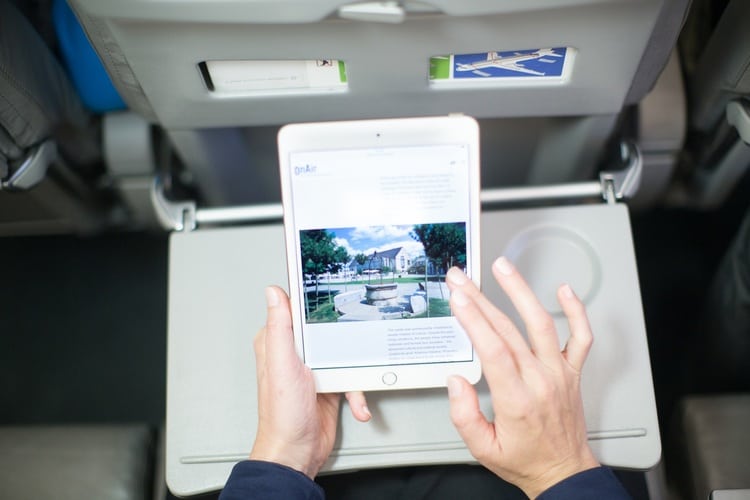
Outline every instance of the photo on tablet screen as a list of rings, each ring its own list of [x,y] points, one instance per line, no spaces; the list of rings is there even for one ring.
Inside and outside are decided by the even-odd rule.
[[[370,226],[303,230],[299,231],[300,259],[303,269],[301,288],[303,292],[305,323],[316,323],[393,320],[446,317],[451,315],[449,304],[449,291],[445,282],[445,274],[452,265],[465,269],[467,258],[466,225],[463,221],[423,224]]]

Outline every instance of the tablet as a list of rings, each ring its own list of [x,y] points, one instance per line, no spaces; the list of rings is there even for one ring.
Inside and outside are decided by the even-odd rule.
[[[296,347],[300,356],[313,373],[318,392],[401,389],[445,386],[447,376],[458,373],[474,384],[481,375],[479,360],[465,332],[451,313],[444,273],[452,266],[459,266],[478,284],[480,275],[479,238],[479,132],[476,120],[463,116],[294,124],[281,128],[278,138],[289,284]]]

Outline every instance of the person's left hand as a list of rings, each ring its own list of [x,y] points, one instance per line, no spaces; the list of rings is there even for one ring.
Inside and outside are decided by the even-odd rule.
[[[335,440],[340,401],[340,394],[317,394],[311,370],[303,364],[295,350],[289,299],[279,287],[270,287],[266,289],[267,308],[267,322],[255,338],[259,422],[255,442],[249,458],[281,464],[302,472],[310,478],[314,478],[330,454]],[[347,394],[354,418],[365,422],[370,416],[362,393]]]

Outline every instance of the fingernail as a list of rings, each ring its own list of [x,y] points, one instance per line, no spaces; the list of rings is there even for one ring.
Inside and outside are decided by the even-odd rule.
[[[275,290],[270,287],[266,287],[265,292],[266,300],[268,308],[277,306],[279,303],[279,299],[277,294]]]
[[[575,296],[573,291],[569,284],[566,283],[561,286],[561,293],[562,293],[564,297],[571,299]]]
[[[459,286],[463,285],[468,282],[468,277],[459,269],[453,266],[447,273],[447,278],[454,284]]]
[[[367,405],[363,405],[362,408],[362,410],[371,420],[372,416],[372,415]]]
[[[469,301],[467,296],[460,290],[455,290],[451,292],[451,300],[454,305],[458,306],[462,306],[467,305]]]
[[[507,276],[511,275],[513,272],[513,266],[507,258],[503,257],[499,257],[494,263],[495,269],[501,274]]]
[[[460,381],[454,376],[449,376],[446,382],[449,398],[455,398],[460,396],[462,392],[463,387]]]

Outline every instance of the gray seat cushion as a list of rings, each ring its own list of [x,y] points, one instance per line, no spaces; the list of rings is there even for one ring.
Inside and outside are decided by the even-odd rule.
[[[76,93],[63,70],[43,41],[24,17],[6,0],[0,0],[0,132],[0,153],[10,160],[19,158],[26,149],[51,136],[57,126],[65,122],[78,127],[86,127],[87,117]]]
[[[9,0],[0,0],[0,178],[7,176],[10,164],[17,164],[25,158],[31,148],[50,138],[55,139],[64,157],[75,167],[89,167],[100,160],[100,147],[96,139],[96,124],[85,110],[76,92],[62,67],[35,29]]]
[[[693,494],[695,499],[707,499],[712,490],[746,488],[750,488],[750,394],[737,395],[709,396],[687,398],[683,403],[681,415],[683,429],[685,433],[685,444],[693,485]]]
[[[15,499],[56,499],[141,500],[151,496],[153,468],[152,449],[152,434],[147,426],[50,426],[0,427],[0,498]]]

